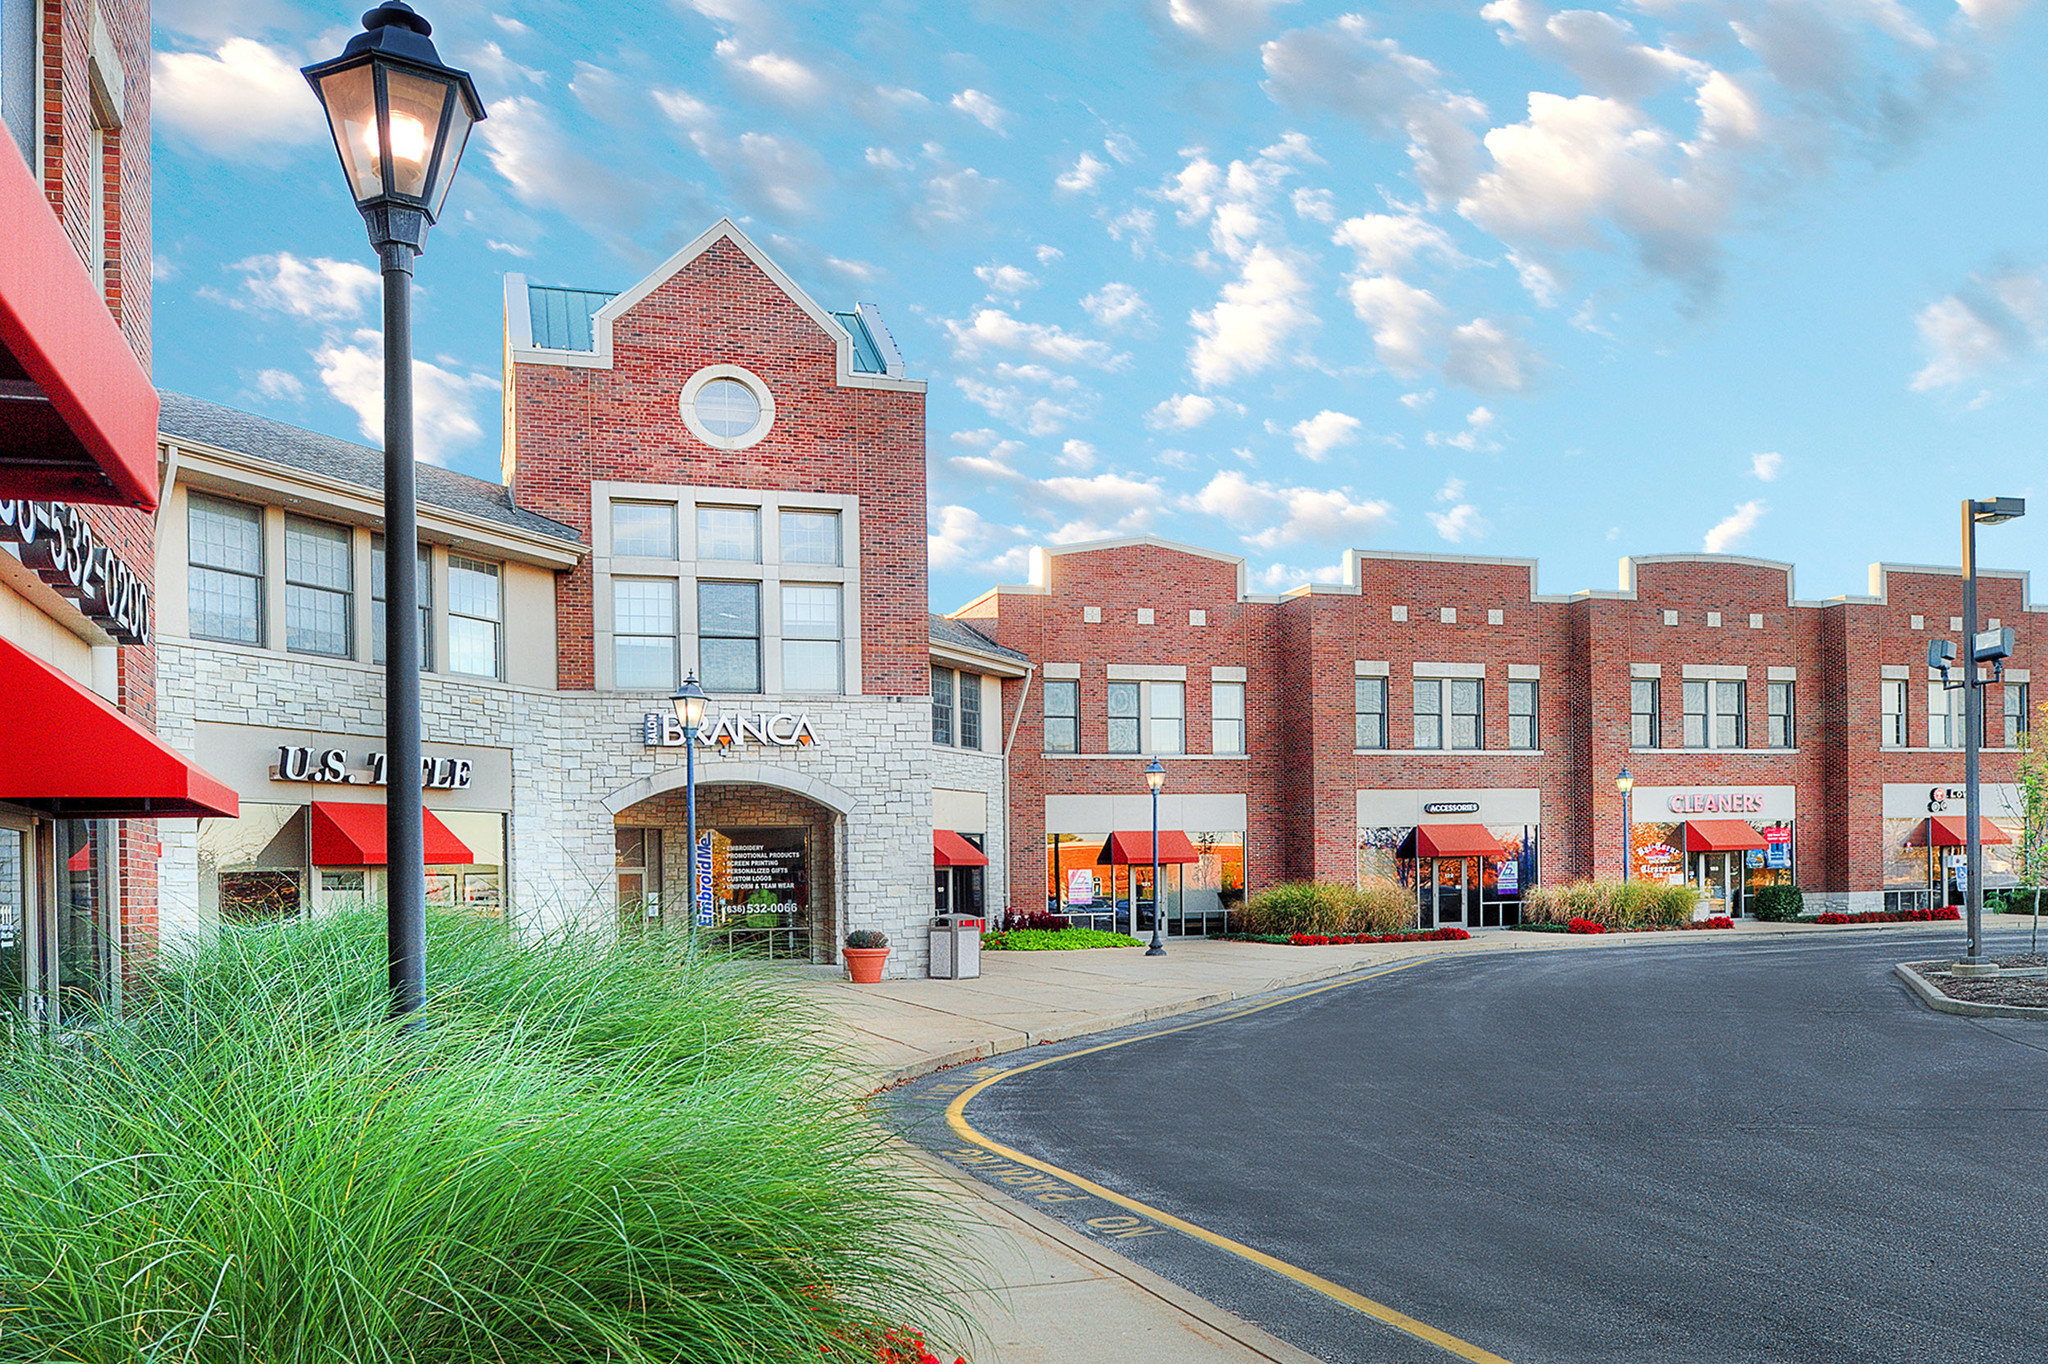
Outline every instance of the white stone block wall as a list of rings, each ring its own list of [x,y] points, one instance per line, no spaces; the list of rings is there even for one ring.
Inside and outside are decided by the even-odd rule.
[[[1008,880],[1009,852],[1007,844],[1007,796],[1002,755],[928,743],[932,764],[931,786],[942,789],[984,792],[987,800],[988,820],[983,847],[990,860],[984,884],[986,914],[997,922],[1010,904]]]

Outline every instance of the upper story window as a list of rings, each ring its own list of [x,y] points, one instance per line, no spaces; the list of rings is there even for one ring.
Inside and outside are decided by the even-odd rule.
[[[678,585],[676,579],[613,578],[612,583],[613,611],[613,658],[614,686],[623,689],[671,690],[678,684]]]
[[[1744,682],[1735,680],[1686,680],[1683,684],[1685,748],[1740,748],[1745,746]]]
[[[960,748],[978,750],[982,747],[981,675],[935,667],[932,671],[933,721],[933,739],[936,744],[952,746],[956,741]]]
[[[285,642],[288,651],[345,658],[351,656],[351,639],[353,567],[352,562],[353,532],[347,527],[290,516],[285,519]]]
[[[613,556],[670,559],[678,557],[677,510],[675,503],[659,503],[618,501],[611,505],[611,552]]]
[[[697,557],[702,559],[755,563],[760,562],[760,510],[750,507],[698,506],[697,511]]]
[[[762,692],[760,584],[755,582],[698,581],[699,678],[708,692],[757,693]]]
[[[1928,687],[1928,726],[1927,743],[1930,748],[1962,748],[1964,741],[1964,693],[1961,686],[1950,688],[1939,682],[1929,682]]]
[[[1517,679],[1508,682],[1508,702],[1509,724],[1508,747],[1512,749],[1535,749],[1539,747],[1538,704],[1538,684],[1535,680]]]
[[[696,395],[695,409],[697,418],[712,434],[730,440],[750,433],[760,419],[761,403],[753,391],[735,378],[717,378],[703,385]]]
[[[1794,683],[1790,681],[1770,681],[1768,685],[1769,734],[1768,743],[1771,748],[1796,748],[1796,729],[1794,703]]]
[[[781,592],[782,616],[782,686],[785,691],[838,693],[842,690],[842,589],[836,584],[783,584]]]
[[[1384,749],[1388,747],[1387,699],[1387,679],[1378,677],[1355,679],[1355,721],[1356,725],[1355,746],[1360,749]]]
[[[188,496],[188,589],[189,631],[193,638],[259,646],[263,641],[263,571],[262,514],[258,508],[195,494]]]
[[[387,605],[385,544],[382,535],[372,536],[371,553],[372,600],[371,645],[373,662],[381,665],[386,661]],[[420,660],[422,670],[432,669],[432,630],[431,626],[432,580],[430,554],[425,546],[420,546],[417,553],[416,592],[419,615]]]
[[[1477,750],[1482,747],[1481,681],[1473,678],[1417,679],[1414,684],[1414,748],[1421,749]]]
[[[954,693],[955,675],[952,669],[936,667],[931,669],[932,723],[932,739],[935,744],[949,746],[953,744],[955,725]]]
[[[1902,748],[1908,746],[1907,723],[1907,682],[1902,679],[1885,679],[1880,682],[1881,723],[1880,746]]]
[[[982,747],[981,675],[963,672],[959,676],[959,747],[978,750]]]
[[[1660,683],[1658,679],[1631,679],[1631,732],[1630,743],[1632,748],[1648,749],[1661,747],[1660,709],[1659,705]]]
[[[779,519],[780,557],[782,562],[836,566],[841,563],[840,519],[837,513],[800,510],[783,510]]]
[[[1140,709],[1140,683],[1126,681],[1112,681],[1107,686],[1108,753],[1135,753],[1140,751],[1141,722]]]
[[[1148,715],[1149,751],[1156,754],[1177,754],[1185,751],[1185,683],[1158,681],[1145,684]]]
[[[680,412],[690,432],[705,443],[723,450],[745,449],[765,437],[774,422],[775,406],[771,392],[759,376],[738,365],[723,364],[706,367],[692,376],[679,395]]]
[[[502,601],[499,565],[453,555],[449,556],[449,672],[494,679],[501,675],[502,653]]]
[[[1233,755],[1246,753],[1245,684],[1240,682],[1212,683],[1211,713],[1212,753]]]
[[[1048,680],[1044,685],[1044,749],[1049,752],[1078,752],[1078,682],[1071,680]]]
[[[2030,729],[2028,702],[2029,683],[2008,683],[2003,685],[2003,738],[2005,747],[2016,748]]]

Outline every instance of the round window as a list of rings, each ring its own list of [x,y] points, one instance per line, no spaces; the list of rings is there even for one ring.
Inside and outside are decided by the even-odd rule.
[[[739,439],[753,432],[760,420],[761,405],[754,392],[742,382],[729,378],[717,378],[703,385],[695,395],[696,418],[709,433],[725,439]]]

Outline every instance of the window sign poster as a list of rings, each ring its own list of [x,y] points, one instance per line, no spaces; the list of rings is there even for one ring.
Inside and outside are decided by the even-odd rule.
[[[1753,849],[1745,851],[1745,869],[1762,869],[1765,865],[1765,850],[1759,849]]]
[[[1498,863],[1497,893],[1503,896],[1519,895],[1519,873],[1520,863],[1518,858],[1508,858]]]
[[[1088,870],[1073,870],[1068,872],[1066,891],[1066,904],[1073,906],[1084,906],[1093,904],[1096,894],[1094,873]]]
[[[1789,842],[1771,842],[1763,852],[1764,865],[1767,869],[1778,870],[1790,869],[1791,863],[1791,846]]]
[[[806,831],[802,828],[743,828],[715,831],[710,838],[710,890],[717,923],[742,923],[748,927],[769,927],[806,922],[810,908],[806,857]]]

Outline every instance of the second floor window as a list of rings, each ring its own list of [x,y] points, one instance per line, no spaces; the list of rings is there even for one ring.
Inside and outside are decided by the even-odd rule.
[[[1243,754],[1246,750],[1244,702],[1245,688],[1243,683],[1212,683],[1211,721],[1212,729],[1212,752],[1219,754]]]
[[[1659,679],[1631,679],[1631,726],[1630,747],[1638,749],[1652,749],[1660,746],[1659,698],[1660,686]]]
[[[1964,741],[1964,693],[1961,687],[1949,688],[1938,682],[1928,683],[1928,746],[1932,748],[1962,748]]]
[[[745,507],[698,506],[697,511],[697,556],[702,559],[755,563],[760,561],[759,509]]]
[[[1049,752],[1078,752],[1078,682],[1073,680],[1048,680],[1044,686],[1044,749]]]
[[[1107,687],[1108,752],[1134,754],[1140,752],[1140,683],[1112,681]]]
[[[782,686],[785,691],[836,693],[842,690],[842,643],[841,588],[833,584],[784,584],[781,590],[782,612]]]
[[[1740,748],[1744,746],[1744,683],[1733,680],[1687,680],[1683,684],[1685,748]]]
[[[189,632],[194,638],[251,645],[262,644],[263,580],[262,515],[258,508],[192,494],[188,501],[188,588]]]
[[[1881,725],[1880,742],[1883,747],[1903,748],[1908,746],[1907,725],[1907,682],[1902,679],[1887,679],[1880,682]]]
[[[839,517],[836,512],[785,510],[780,513],[779,525],[781,562],[838,566],[841,556]]]
[[[1387,702],[1387,682],[1384,677],[1355,678],[1355,747],[1359,749],[1384,749],[1388,747]]]
[[[1149,752],[1156,754],[1177,754],[1185,751],[1185,684],[1178,682],[1152,682],[1145,685],[1149,703]]]
[[[2021,737],[2029,732],[2028,683],[2005,683],[2003,687],[2003,738],[2005,747],[2015,748],[2020,745]]]
[[[955,673],[949,669],[934,667],[932,671],[931,689],[932,703],[932,739],[935,744],[951,746],[954,740],[954,695]]]
[[[1449,679],[1420,679],[1415,682],[1414,747],[1420,749],[1476,750],[1482,747],[1481,684],[1478,679],[1453,678]]]
[[[386,562],[383,536],[372,537],[371,560],[372,598],[371,647],[372,661],[380,665],[386,662],[386,623],[387,615]],[[418,548],[416,564],[416,593],[420,622],[420,657],[422,670],[432,670],[432,581],[430,557],[425,546]]]
[[[1768,683],[1769,731],[1769,746],[1773,748],[1791,748],[1796,746],[1796,736],[1794,706],[1794,684],[1789,681],[1773,681]]]
[[[452,555],[449,559],[449,672],[491,678],[500,676],[502,613],[499,565]]]
[[[677,586],[675,579],[612,579],[614,685],[621,689],[672,690],[678,681]]]
[[[709,692],[756,693],[762,692],[761,663],[760,584],[753,582],[700,581],[698,586],[699,674],[702,683]]]
[[[620,502],[612,503],[611,552],[614,556],[665,559],[674,559],[677,554],[676,506],[672,503]]]
[[[981,675],[963,672],[958,676],[959,747],[978,750],[982,747],[981,722]]]
[[[286,646],[289,651],[347,658],[351,653],[353,531],[346,527],[288,516],[285,523],[285,622]]]
[[[1508,684],[1509,735],[1507,744],[1512,749],[1535,749],[1539,747],[1538,707],[1538,683],[1534,680],[1511,680]]]

